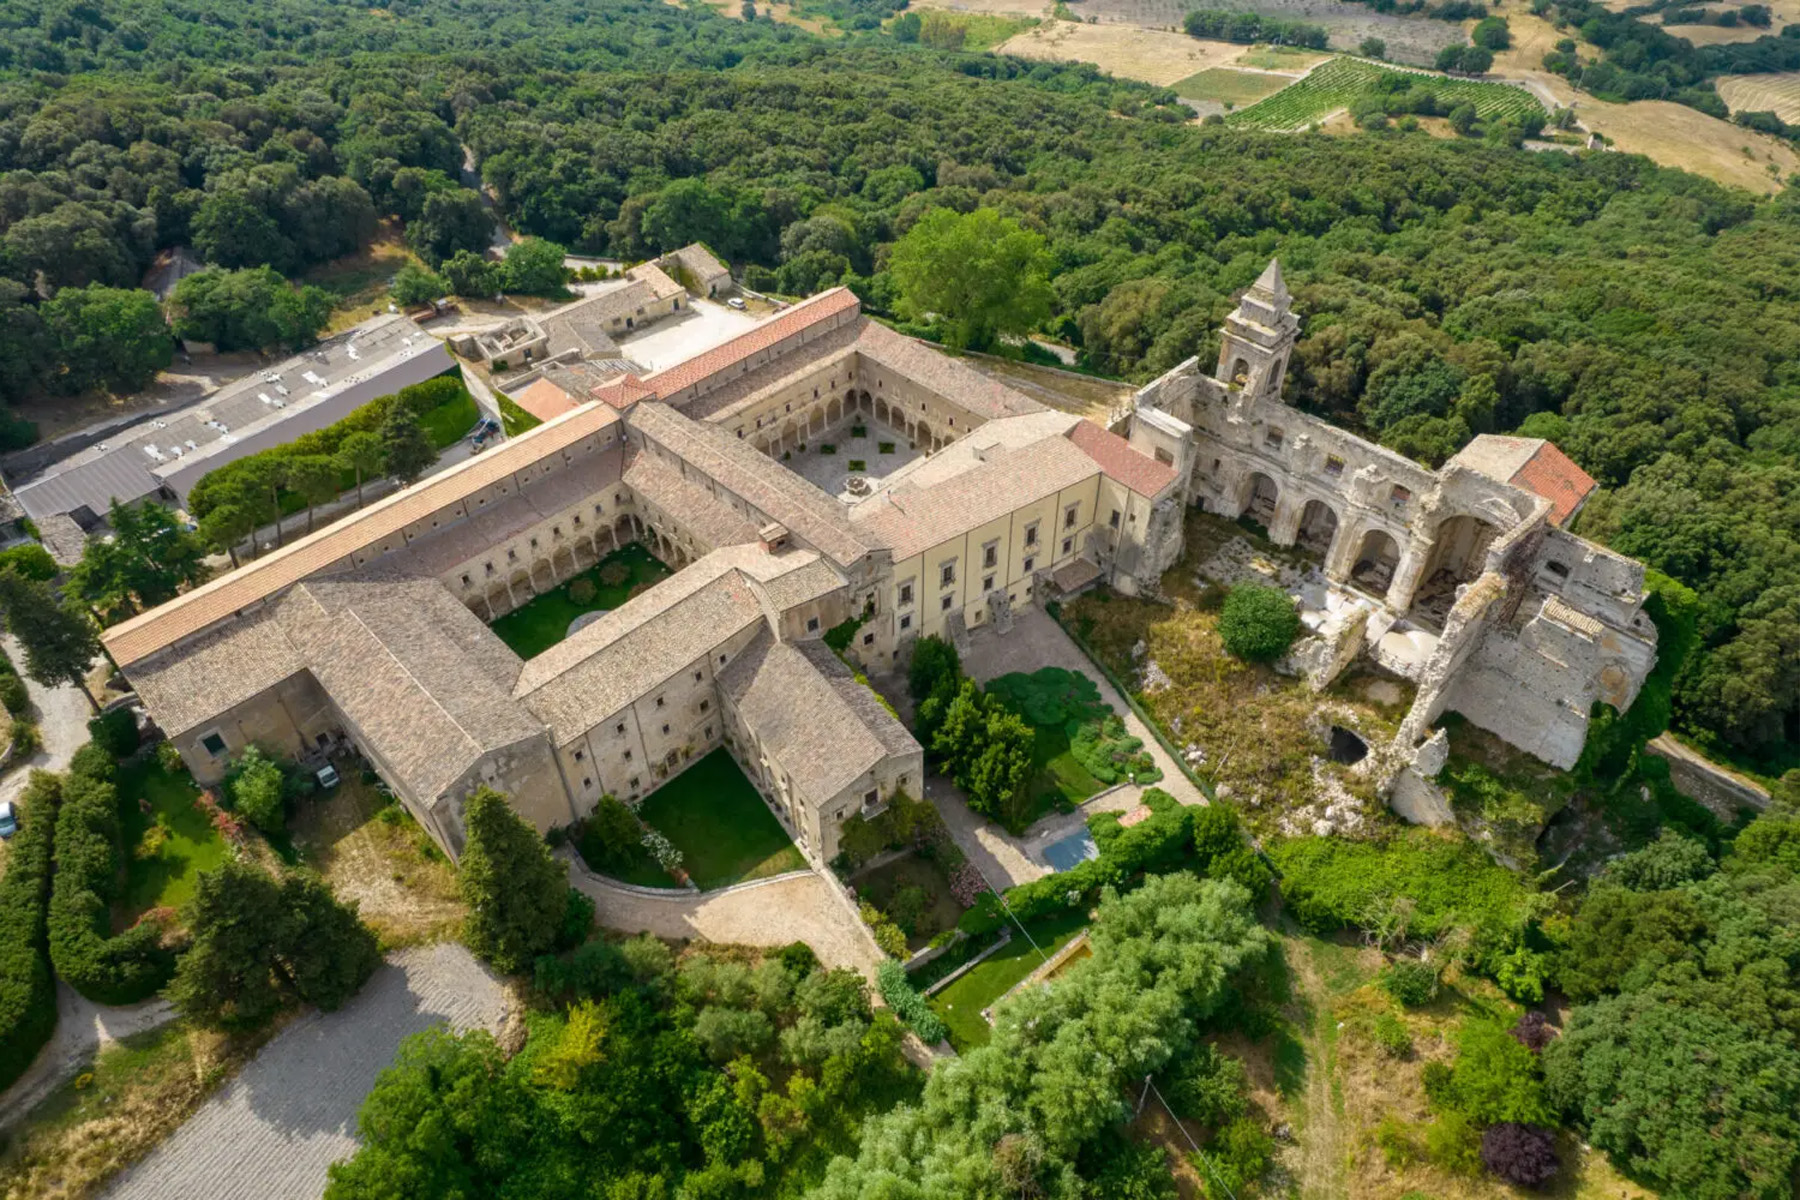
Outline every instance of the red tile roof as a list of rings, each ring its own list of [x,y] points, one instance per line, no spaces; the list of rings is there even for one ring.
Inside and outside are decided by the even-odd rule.
[[[541,378],[512,397],[514,402],[527,413],[544,422],[574,409],[580,402],[565,389],[548,379]]]
[[[1552,524],[1562,526],[1568,521],[1597,487],[1597,482],[1553,443],[1545,441],[1514,475],[1512,482],[1550,501],[1553,507],[1549,518]]]
[[[1148,498],[1155,498],[1177,478],[1175,467],[1163,463],[1132,448],[1126,440],[1086,419],[1076,422],[1067,435],[1076,445],[1098,464],[1104,474],[1135,492]]]
[[[657,391],[637,375],[628,373],[615,380],[611,380],[592,389],[589,395],[622,412],[626,411],[641,400],[657,398]]]
[[[706,379],[818,323],[859,307],[859,300],[848,288],[838,287],[801,301],[751,329],[709,350],[650,375],[644,382],[660,397],[665,398]]]

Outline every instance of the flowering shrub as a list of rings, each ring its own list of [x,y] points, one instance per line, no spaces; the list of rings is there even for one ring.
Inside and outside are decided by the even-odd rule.
[[[978,897],[989,888],[977,867],[965,860],[949,871],[950,889],[957,902],[966,909],[974,906]]]
[[[221,807],[216,793],[209,789],[201,793],[196,802],[197,806],[205,813],[216,831],[229,843],[235,845],[242,845],[245,840],[245,825],[237,816]]]
[[[682,867],[683,855],[665,836],[655,829],[647,828],[644,832],[641,843],[663,869],[672,872]]]

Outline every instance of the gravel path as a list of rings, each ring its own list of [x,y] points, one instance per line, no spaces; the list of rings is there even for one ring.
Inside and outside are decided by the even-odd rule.
[[[173,1009],[166,1000],[154,999],[130,1006],[105,1007],[83,998],[65,983],[57,982],[57,1024],[53,1036],[24,1073],[0,1097],[0,1130],[20,1119],[66,1080],[91,1063],[95,1055],[107,1044],[156,1028],[174,1018]]]
[[[393,954],[349,1004],[334,1014],[308,1014],[280,1033],[242,1071],[167,1140],[117,1182],[107,1195],[115,1200],[314,1200],[323,1193],[329,1164],[354,1152],[356,1111],[405,1036],[436,1026],[499,1028],[508,1004],[500,983],[461,946],[442,944]]]
[[[595,900],[598,923],[618,931],[647,932],[667,939],[702,939],[714,942],[777,948],[797,940],[807,942],[825,965],[852,967],[872,976],[883,957],[846,899],[827,881],[811,870],[705,893],[672,890],[654,893],[624,886],[591,872],[569,855],[570,883]]]
[[[46,688],[24,675],[25,654],[18,641],[9,634],[0,639],[25,684],[34,710],[31,719],[38,723],[43,746],[18,764],[9,764],[4,780],[0,780],[0,800],[16,800],[23,791],[33,768],[56,772],[66,769],[75,751],[89,740],[87,723],[93,716],[91,705],[81,690],[73,685]]]

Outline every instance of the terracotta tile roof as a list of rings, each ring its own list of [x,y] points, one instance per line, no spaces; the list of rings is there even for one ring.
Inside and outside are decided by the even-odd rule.
[[[641,400],[656,398],[657,391],[634,373],[628,373],[595,387],[589,392],[592,397],[621,412],[628,410]]]
[[[135,666],[130,675],[132,686],[161,729],[175,739],[257,695],[306,667],[275,619],[270,608],[206,634],[177,653]]]
[[[929,488],[895,487],[853,510],[859,532],[877,544],[890,547],[896,563],[1099,473],[1097,463],[1067,438],[1050,437],[1020,448],[995,452],[984,464]]]
[[[1597,482],[1553,443],[1545,441],[1513,477],[1511,481],[1550,501],[1553,506],[1549,521],[1561,527],[1597,487]]]
[[[862,357],[892,370],[908,380],[987,420],[1040,411],[1044,406],[933,347],[887,328],[876,321],[865,322],[856,346]]]
[[[725,423],[729,421],[733,409],[749,407],[814,373],[849,359],[855,354],[858,330],[854,322],[787,349],[773,360],[723,384],[709,389],[696,398],[678,402],[675,406],[691,417]]]
[[[748,502],[770,519],[780,522],[797,538],[844,567],[862,558],[870,549],[853,528],[843,507],[814,485],[723,428],[692,419],[661,403],[643,403],[633,410],[629,423],[633,430],[691,466],[699,474]]]
[[[526,412],[542,421],[550,420],[576,408],[582,401],[548,378],[540,378],[512,397],[513,402]]]
[[[101,640],[121,668],[271,597],[320,570],[396,534],[409,525],[474,494],[564,448],[576,445],[618,421],[618,415],[602,405],[587,405],[379,501],[353,515],[106,631]]]
[[[1176,469],[1132,448],[1126,440],[1091,421],[1083,419],[1072,426],[1068,434],[1069,439],[1097,463],[1105,475],[1146,498],[1156,498],[1178,478]]]
[[[727,370],[818,323],[859,309],[859,301],[848,288],[838,287],[801,301],[743,333],[709,350],[651,375],[644,381],[660,397],[670,397],[684,389]]]

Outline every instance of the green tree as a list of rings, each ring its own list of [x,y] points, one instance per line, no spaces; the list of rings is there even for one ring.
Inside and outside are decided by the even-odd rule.
[[[321,454],[302,454],[293,456],[289,461],[289,477],[288,486],[305,500],[307,511],[307,529],[310,534],[314,527],[314,509],[318,504],[327,503],[339,494],[339,465],[333,456]]]
[[[382,438],[378,432],[364,430],[349,434],[339,445],[336,455],[336,469],[354,474],[358,509],[364,504],[363,486],[366,480],[380,471],[384,462],[385,454]]]
[[[280,890],[266,872],[244,859],[229,859],[219,867],[198,875],[193,896],[183,910],[182,921],[193,941],[180,959],[166,994],[183,1016],[205,1025],[231,1029],[255,1028],[273,1017],[283,1005],[286,983],[276,950],[276,934],[285,919]]]
[[[429,264],[439,264],[462,252],[482,253],[489,244],[495,230],[495,217],[476,192],[461,186],[433,191],[425,197],[418,217],[407,225],[407,243]]]
[[[527,237],[508,247],[500,272],[506,291],[531,295],[561,295],[566,293],[567,271],[563,263],[568,252],[561,245],[543,239]]]
[[[502,290],[501,265],[488,260],[481,252],[464,249],[456,252],[441,264],[441,270],[453,294],[464,297],[489,297]]]
[[[63,289],[42,307],[44,327],[54,342],[63,371],[51,380],[58,391],[78,392],[96,388],[125,393],[146,387],[172,361],[173,349],[170,333],[154,295],[141,290],[112,288],[97,284],[84,287]]]
[[[937,691],[943,680],[957,681],[963,676],[959,656],[954,645],[947,639],[934,635],[927,635],[914,640],[908,671],[909,691],[916,705]]]
[[[443,276],[412,262],[408,262],[399,269],[389,290],[396,303],[404,307],[410,307],[431,302],[450,293],[451,285]]]
[[[92,618],[78,601],[62,599],[46,582],[28,579],[11,570],[0,572],[0,607],[4,607],[7,630],[20,642],[25,652],[26,673],[43,687],[78,686],[96,713],[100,707],[86,684],[86,676],[101,648]]]
[[[1020,716],[1011,712],[990,697],[984,697],[985,721],[979,753],[964,763],[955,781],[967,791],[971,807],[996,818],[1008,825],[1019,825],[1024,819],[1025,787],[1031,775],[1035,737],[1032,727]]]
[[[1471,31],[1470,37],[1475,46],[1495,52],[1507,49],[1511,45],[1508,21],[1504,17],[1490,16],[1477,22]]]
[[[1218,630],[1225,649],[1234,656],[1253,662],[1270,662],[1287,653],[1300,631],[1300,619],[1295,601],[1283,590],[1272,585],[1239,584],[1231,588],[1221,609]]]
[[[226,503],[215,506],[198,521],[200,536],[210,545],[227,553],[234,568],[239,566],[236,547],[257,528],[257,521],[251,510],[243,505]]]
[[[281,494],[288,484],[290,465],[289,456],[284,453],[260,453],[233,464],[238,474],[238,483],[243,495],[256,497],[254,512],[259,521],[265,520],[274,523],[277,547],[284,545],[284,533],[281,522],[282,515]]]
[[[458,867],[459,891],[470,909],[465,936],[470,947],[505,973],[521,971],[556,942],[571,897],[566,875],[535,831],[514,812],[504,796],[483,787],[470,797],[464,811],[466,842]]]
[[[221,350],[268,349],[281,345],[296,350],[312,343],[331,318],[332,300],[322,289],[309,286],[293,288],[277,270],[266,266],[230,271],[210,269],[187,276],[178,283],[170,300],[176,313],[174,331],[184,339],[210,343]]]
[[[285,782],[281,767],[252,745],[246,749],[232,766],[228,785],[234,808],[259,829],[267,833],[278,833],[285,827]]]
[[[193,587],[204,581],[209,573],[203,562],[207,552],[204,538],[182,527],[168,508],[154,503],[126,506],[114,501],[107,516],[112,537],[91,539],[85,545],[81,561],[70,571],[69,587],[72,593],[112,621],[174,598],[184,587]]]
[[[942,208],[926,211],[894,245],[887,268],[898,286],[900,312],[914,320],[938,319],[944,323],[951,346],[984,350],[1003,336],[1024,334],[1049,317],[1054,297],[1048,278],[1051,261],[1043,238],[991,209],[978,209],[966,215]]]
[[[228,189],[212,193],[201,203],[192,220],[193,244],[205,260],[226,268],[271,267],[281,272],[297,266],[294,246],[273,217],[242,190]]]
[[[382,449],[382,457],[389,474],[402,484],[410,484],[419,478],[436,461],[437,456],[418,418],[401,406],[395,405],[384,419],[378,433]]]
[[[359,990],[380,964],[381,954],[375,934],[360,920],[357,904],[338,901],[324,880],[311,871],[301,870],[291,873],[281,881],[280,897],[285,919],[281,935],[281,960],[298,1000],[325,1011],[335,1011]]]

